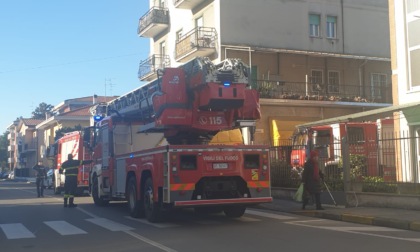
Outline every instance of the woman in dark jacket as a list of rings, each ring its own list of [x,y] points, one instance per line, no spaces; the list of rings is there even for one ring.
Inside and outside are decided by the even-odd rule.
[[[309,197],[315,195],[316,209],[319,210],[324,210],[321,205],[320,196],[321,190],[322,188],[321,179],[323,179],[323,172],[319,169],[318,160],[318,151],[314,150],[310,152],[310,158],[306,162],[304,166],[304,170],[302,176],[302,183],[304,183],[304,187],[303,202],[302,209],[304,209],[309,200]]]

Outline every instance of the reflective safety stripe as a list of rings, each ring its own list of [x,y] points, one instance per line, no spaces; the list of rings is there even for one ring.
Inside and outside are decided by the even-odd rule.
[[[248,188],[259,188],[257,187],[268,188],[269,186],[269,181],[249,181],[247,182]]]
[[[68,194],[64,194],[64,198],[73,198],[74,196],[75,195]]]
[[[67,174],[66,172],[65,176],[77,176],[79,174]]]
[[[64,170],[68,170],[77,169],[80,167],[78,166],[75,166],[71,167],[63,168]]]
[[[171,184],[171,191],[175,191],[190,190],[194,190],[195,188],[195,184],[193,183],[188,183],[186,184]]]

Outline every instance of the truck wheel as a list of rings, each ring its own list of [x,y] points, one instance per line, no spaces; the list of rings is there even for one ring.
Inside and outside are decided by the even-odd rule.
[[[144,187],[144,198],[143,196],[144,204],[144,210],[146,219],[150,222],[155,222],[159,221],[160,217],[160,210],[158,204],[154,202],[153,191],[153,183],[152,178],[149,177],[146,181]]]
[[[138,200],[137,193],[137,185],[135,177],[131,177],[129,180],[128,185],[128,205],[130,216],[136,218],[144,217],[144,209],[142,205],[142,200]]]
[[[227,217],[232,218],[238,218],[244,215],[246,208],[245,206],[228,206],[224,208],[224,212]]]
[[[100,206],[106,206],[109,202],[108,200],[104,200],[103,198],[99,196],[99,192],[98,179],[95,175],[93,179],[92,192],[92,197],[95,204],[95,205]]]

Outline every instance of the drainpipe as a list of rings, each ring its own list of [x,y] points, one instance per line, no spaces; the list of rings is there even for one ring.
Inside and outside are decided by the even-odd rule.
[[[366,64],[368,61],[369,60],[365,59],[362,64],[359,65],[359,70],[358,68],[359,76],[359,94],[361,97],[363,89],[362,85],[363,87],[363,82],[362,69]]]

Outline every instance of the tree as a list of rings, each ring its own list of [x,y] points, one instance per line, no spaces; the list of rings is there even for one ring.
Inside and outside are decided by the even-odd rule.
[[[7,167],[8,149],[9,142],[7,138],[9,132],[7,131],[0,136],[0,167],[3,168]]]
[[[49,104],[47,104],[43,102],[38,105],[38,106],[32,113],[32,118],[35,119],[44,119],[47,117],[44,115],[52,110],[55,107]]]
[[[78,131],[82,130],[82,126],[80,124],[78,125],[77,125],[73,127],[64,127],[60,129],[55,131],[55,139],[54,139],[55,141],[62,137],[63,135],[64,137],[64,134],[69,132]]]

